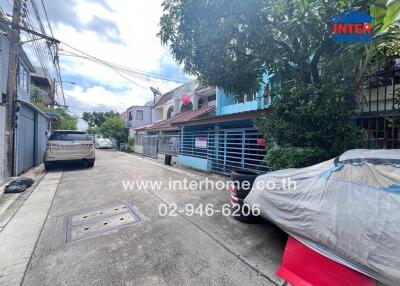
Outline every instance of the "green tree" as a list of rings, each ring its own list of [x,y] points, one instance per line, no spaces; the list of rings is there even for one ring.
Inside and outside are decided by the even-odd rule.
[[[33,86],[31,90],[31,103],[37,107],[40,110],[45,113],[55,113],[57,118],[56,122],[52,122],[51,126],[52,130],[76,130],[79,119],[78,117],[72,115],[62,108],[47,107],[42,101],[41,92],[40,88]]]
[[[96,125],[94,121],[94,116],[92,112],[84,112],[82,116],[82,120],[83,120],[87,123],[89,128],[94,128]]]
[[[120,115],[112,110],[108,112],[95,112],[97,111],[89,112],[84,112],[82,116],[82,120],[86,121],[89,127],[90,128],[97,127],[101,127],[104,122],[106,122],[107,119],[111,117],[117,117]]]
[[[87,130],[88,134],[95,135],[100,134],[99,128],[97,127],[89,127]]]
[[[99,129],[100,133],[109,138],[114,138],[120,143],[122,143],[127,142],[128,138],[128,134],[127,129],[125,126],[125,122],[119,117],[112,116],[107,118],[105,122],[101,125]]]
[[[31,88],[30,97],[31,103],[35,103],[42,102],[41,93],[41,89],[34,85],[32,85]]]
[[[61,108],[58,108],[51,111],[57,113],[59,118],[56,122],[52,123],[52,129],[55,130],[75,130],[77,129],[78,117],[74,116],[70,114],[65,110]]]
[[[158,34],[164,44],[169,45],[172,53],[178,63],[183,64],[185,71],[198,77],[202,81],[212,86],[217,86],[238,95],[249,93],[255,93],[260,87],[260,79],[264,73],[276,75],[281,80],[291,79],[295,78],[305,83],[320,82],[320,66],[324,63],[335,61],[338,56],[345,56],[346,52],[340,50],[341,45],[332,43],[331,36],[330,19],[338,13],[350,8],[368,11],[368,5],[371,1],[363,0],[339,1],[327,0],[295,1],[277,0],[163,0],[164,13],[160,21],[161,30]],[[356,54],[347,59],[355,62]]]
[[[270,115],[263,118],[256,122],[256,127],[265,135],[267,139],[273,139],[274,143],[282,147],[293,147],[316,148],[324,150],[330,156],[335,156],[340,153],[350,145],[352,137],[352,127],[350,123],[352,112],[355,106],[354,87],[350,81],[337,76],[332,75],[329,79],[322,78],[320,83],[316,84],[311,83],[307,84],[299,82],[292,82],[283,84],[279,90],[280,96],[275,97],[273,101],[273,110]]]
[[[364,75],[374,56],[373,50],[381,43],[390,40],[393,35],[382,30],[382,26],[376,26],[373,32],[374,40],[372,44],[358,44],[334,43],[331,38],[331,18],[348,9],[356,9],[369,13],[371,1],[365,0],[336,1],[330,0],[253,0],[163,0],[164,13],[161,19],[159,36],[163,44],[169,45],[175,60],[184,67],[185,71],[196,76],[205,84],[220,87],[240,97],[245,94],[254,93],[260,88],[261,79],[264,74],[273,75],[274,86],[270,93],[274,96],[271,114],[257,122],[258,127],[268,139],[272,139],[281,146],[291,148],[312,148],[322,150],[330,156],[334,156],[345,148],[351,137],[350,119],[356,109],[355,97],[362,92]],[[395,23],[393,12],[399,10],[391,2],[384,17]],[[294,151],[293,157],[302,152]],[[389,26],[389,20],[381,20]]]

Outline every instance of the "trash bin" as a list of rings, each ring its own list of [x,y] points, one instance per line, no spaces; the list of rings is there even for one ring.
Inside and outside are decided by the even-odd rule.
[[[168,154],[165,154],[165,165],[171,166],[172,164],[172,155]]]

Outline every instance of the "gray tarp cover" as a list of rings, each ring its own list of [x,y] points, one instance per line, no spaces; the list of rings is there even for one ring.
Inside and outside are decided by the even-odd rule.
[[[357,270],[389,285],[400,285],[400,150],[351,150],[334,159],[307,168],[282,170],[268,173],[257,178],[250,193],[244,201],[249,204],[256,204],[260,206],[262,216],[278,225],[284,230],[314,250],[340,263]]]

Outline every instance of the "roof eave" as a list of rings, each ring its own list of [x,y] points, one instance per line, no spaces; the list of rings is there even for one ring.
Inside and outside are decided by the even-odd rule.
[[[189,126],[191,126],[209,124],[216,123],[220,123],[232,121],[243,120],[253,120],[258,118],[259,116],[264,115],[270,113],[271,108],[264,108],[266,109],[261,109],[257,110],[241,112],[242,113],[236,113],[224,115],[215,116],[202,118],[188,121],[184,122],[178,122],[171,125],[178,127]],[[245,116],[245,115],[249,115],[250,116]]]

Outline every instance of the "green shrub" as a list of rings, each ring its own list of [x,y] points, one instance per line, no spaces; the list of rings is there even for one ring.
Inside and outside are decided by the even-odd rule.
[[[135,138],[131,136],[130,137],[129,135],[127,144],[131,147],[133,147],[135,144]]]
[[[127,145],[127,149],[126,151],[130,152],[134,152],[135,150],[135,137],[129,136],[128,139]]]
[[[328,154],[322,149],[314,147],[273,147],[267,151],[265,159],[267,165],[272,171],[277,170],[291,168],[298,168],[310,166],[322,162],[328,158]]]

